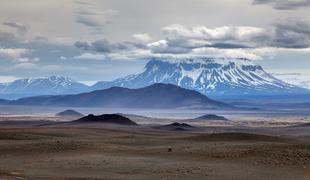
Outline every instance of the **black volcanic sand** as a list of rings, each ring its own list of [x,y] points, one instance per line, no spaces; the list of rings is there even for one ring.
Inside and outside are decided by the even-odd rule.
[[[141,126],[96,127],[64,124],[60,126],[48,127],[25,127],[21,125],[0,127],[0,179],[60,180],[76,180],[121,179],[137,180],[148,179],[152,180],[165,179],[223,179],[258,180],[265,179],[288,180],[294,179],[308,180],[310,176],[310,137],[279,137],[246,133],[233,133],[228,131],[214,134],[158,130]]]

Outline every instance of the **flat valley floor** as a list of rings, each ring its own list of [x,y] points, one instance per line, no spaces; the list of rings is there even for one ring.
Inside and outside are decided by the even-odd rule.
[[[90,126],[59,125],[51,126],[28,125],[2,125],[0,129],[0,180],[20,179],[39,180],[64,180],[129,179],[135,180],[144,179],[152,180],[165,179],[211,179],[261,180],[276,179],[281,180],[290,179],[310,180],[310,135],[310,127],[294,128],[280,128],[273,130],[254,128],[244,128],[246,129],[213,127],[197,132],[157,130],[149,127],[109,127],[96,125]],[[298,137],[297,132],[306,132]],[[270,133],[277,131],[277,136]]]

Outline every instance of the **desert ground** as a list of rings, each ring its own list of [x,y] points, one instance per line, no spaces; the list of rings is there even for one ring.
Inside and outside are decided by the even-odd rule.
[[[201,126],[195,125],[192,130],[168,129],[155,128],[150,125],[132,127],[101,124],[83,125],[60,123],[50,123],[38,117],[26,122],[17,120],[30,118],[25,116],[21,116],[14,120],[3,116],[1,120],[10,119],[0,123],[0,180],[18,179],[41,180],[63,180],[130,179],[136,180],[141,179],[235,179],[254,180],[271,179],[286,180],[297,179],[306,180],[310,179],[310,126],[306,125],[300,126],[293,125],[289,126],[266,127],[265,122],[260,126],[246,126],[242,123],[215,126],[215,122],[210,126]],[[145,119],[136,117],[136,121],[144,122]],[[50,116],[47,120],[55,120]]]

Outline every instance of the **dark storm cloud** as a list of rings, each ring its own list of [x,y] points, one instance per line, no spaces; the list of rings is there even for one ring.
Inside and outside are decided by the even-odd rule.
[[[0,30],[0,42],[1,46],[9,46],[16,45],[18,42],[18,40],[14,34],[9,32],[5,32]]]
[[[155,54],[184,54],[192,52],[192,48],[184,47],[172,46],[168,46],[164,47],[156,46],[151,48],[151,52]]]
[[[222,43],[215,43],[211,45],[207,45],[204,47],[211,47],[221,49],[234,49],[247,48],[251,48],[248,46],[238,44]]]
[[[86,42],[78,41],[74,43],[75,47],[76,47],[83,50],[89,50],[100,53],[109,53],[123,51],[135,49],[143,49],[147,48],[146,45],[142,44],[143,43],[126,42],[116,43],[112,43],[105,39],[101,39],[90,43]]]
[[[310,47],[310,24],[307,23],[302,21],[288,21],[284,23],[279,23],[275,24],[275,29],[274,38],[272,42],[271,41],[271,46],[279,47],[292,48],[306,48]]]
[[[77,22],[86,26],[98,29],[102,28],[102,24],[94,18],[89,16],[81,15],[81,14],[77,17],[76,22]]]
[[[112,16],[116,15],[117,13],[117,11],[109,9],[110,10],[102,10],[97,8],[97,6],[91,3],[87,2],[79,1],[74,2],[78,5],[78,9],[76,11],[76,22],[85,26],[89,28],[95,32],[102,32],[104,26],[110,23],[111,23],[110,18]]]
[[[273,7],[274,9],[283,10],[291,10],[303,8],[310,7],[310,0],[254,0],[253,3],[255,5],[269,5]]]
[[[74,43],[75,47],[79,48],[80,49],[86,50],[90,50],[91,46],[86,42],[85,42],[78,41]]]
[[[15,22],[11,21],[7,21],[3,23],[3,25],[16,29],[18,33],[22,34],[26,34],[27,32],[27,27],[25,25]]]
[[[92,50],[93,48],[96,52],[111,53],[113,51],[117,51],[121,49],[123,49],[123,47],[121,45],[117,44],[113,44],[108,41],[104,39],[96,41],[95,41],[91,43]]]

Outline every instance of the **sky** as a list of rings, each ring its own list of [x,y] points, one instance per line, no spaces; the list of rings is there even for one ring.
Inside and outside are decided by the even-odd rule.
[[[146,62],[153,57],[190,57],[195,56],[248,58],[263,66],[269,72],[276,74],[301,74],[305,80],[310,80],[310,0],[168,0],[64,0],[60,1],[50,0],[29,0],[25,1],[15,0],[1,0],[0,13],[0,82],[8,82],[18,78],[58,75],[70,77],[81,82],[107,81],[130,74],[141,72]]]

